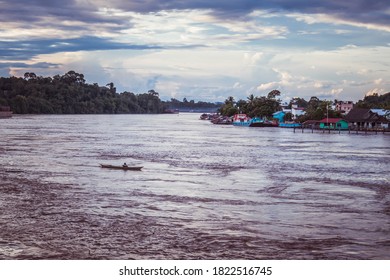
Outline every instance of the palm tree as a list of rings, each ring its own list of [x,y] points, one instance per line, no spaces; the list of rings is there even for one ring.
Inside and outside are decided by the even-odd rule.
[[[250,104],[253,103],[253,102],[255,98],[256,97],[252,94],[251,94],[246,98],[248,99],[248,103]]]
[[[234,97],[230,96],[225,100],[225,104],[228,104],[233,105],[235,102]]]

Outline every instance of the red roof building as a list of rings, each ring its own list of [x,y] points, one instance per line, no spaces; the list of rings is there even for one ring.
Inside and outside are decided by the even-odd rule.
[[[320,128],[323,129],[348,129],[348,122],[343,119],[339,118],[325,118],[321,120],[320,121]]]
[[[340,121],[341,120],[343,119],[340,118],[325,118],[321,120],[318,122],[323,123],[336,123]]]

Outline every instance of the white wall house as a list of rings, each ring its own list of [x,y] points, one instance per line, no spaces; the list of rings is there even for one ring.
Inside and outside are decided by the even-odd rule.
[[[305,114],[305,108],[298,107],[298,105],[294,104],[292,106],[291,112],[293,116],[293,119],[295,119],[300,116]]]
[[[334,109],[335,110],[341,112],[344,114],[348,114],[353,108],[354,107],[354,103],[351,101],[339,101],[335,104]]]

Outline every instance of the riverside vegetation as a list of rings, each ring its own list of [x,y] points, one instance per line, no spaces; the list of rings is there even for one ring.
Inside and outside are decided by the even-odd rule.
[[[0,77],[0,106],[9,106],[14,113],[19,114],[153,114],[162,113],[167,109],[218,111],[225,116],[231,116],[237,113],[245,113],[251,117],[256,116],[271,119],[274,112],[281,110],[279,97],[281,93],[277,90],[273,90],[266,96],[257,97],[252,94],[245,100],[234,101],[234,97],[228,97],[223,104],[219,106],[214,103],[188,101],[185,97],[182,102],[173,98],[169,101],[161,101],[159,93],[152,89],[145,93],[137,94],[126,91],[118,94],[113,82],[101,86],[96,83],[88,84],[83,75],[72,70],[61,76],[43,77],[27,71],[23,77]],[[314,96],[308,101],[302,98],[295,98],[290,101],[289,108],[294,104],[305,108],[306,114],[298,118],[299,123],[310,119],[318,120],[323,118],[327,113],[329,117],[340,117],[340,113],[330,109],[331,101],[324,101]],[[377,94],[366,96],[355,105],[364,108],[380,108],[390,110],[390,92],[382,95]],[[284,120],[291,120],[293,116],[287,113]]]
[[[244,113],[251,117],[260,117],[268,119],[272,119],[273,113],[282,110],[281,104],[281,100],[277,99],[281,92],[277,90],[273,90],[266,96],[257,97],[252,94],[245,100],[241,99],[237,101],[231,96],[226,99],[220,109],[220,113],[225,116],[232,116],[238,113]],[[331,105],[338,102],[337,98],[333,101],[325,100],[321,100],[317,97],[313,95],[308,102],[305,99],[297,97],[293,98],[287,106],[288,110],[292,108],[293,104],[301,108],[305,108],[305,115],[297,116],[296,121],[299,122],[303,122],[309,120],[320,120],[327,116],[330,118],[342,118],[342,112],[333,110]],[[354,105],[360,108],[377,109],[381,109],[390,110],[390,92],[382,95],[376,94],[365,96],[363,100],[360,100]],[[294,118],[290,112],[285,115],[285,121],[290,121]]]
[[[112,81],[105,86],[101,86],[96,83],[92,84],[87,84],[84,75],[74,71],[70,71],[61,76],[59,74],[52,77],[46,77],[38,76],[34,73],[26,72],[23,77],[18,77],[0,78],[0,106],[9,106],[14,113],[19,114],[153,114],[162,113],[167,109],[179,106],[189,108],[210,109],[219,107],[213,103],[188,101],[183,99],[183,103],[175,99],[168,101],[162,101],[159,97],[159,93],[152,89],[146,93],[138,94],[126,91],[118,94]]]

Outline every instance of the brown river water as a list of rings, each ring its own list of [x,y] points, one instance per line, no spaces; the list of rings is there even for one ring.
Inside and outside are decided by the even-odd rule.
[[[262,259],[390,259],[390,134],[361,134],[293,133],[291,129],[271,128],[251,128],[213,125],[207,121],[199,121],[199,114],[182,114],[175,115],[17,115],[10,119],[0,119],[0,259]],[[99,163],[120,164],[145,166],[141,172],[103,169],[99,167]]]

